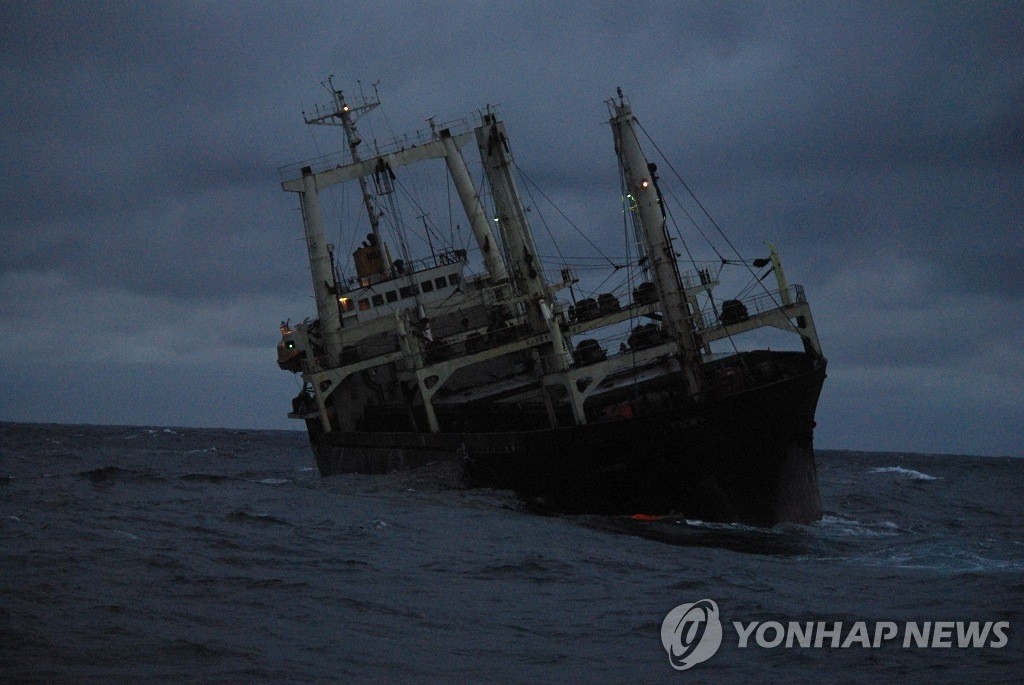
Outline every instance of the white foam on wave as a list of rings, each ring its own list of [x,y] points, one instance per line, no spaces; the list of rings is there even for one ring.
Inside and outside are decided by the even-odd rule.
[[[826,515],[819,522],[811,524],[842,536],[857,537],[889,537],[900,533],[899,527],[894,522],[886,521],[879,523],[866,523],[838,516]]]
[[[124,437],[125,440],[129,440],[134,439],[138,437],[143,434],[154,436],[158,434],[158,430],[154,429],[142,429],[142,433],[136,433],[130,434]],[[167,433],[178,434],[173,431],[169,429],[164,429],[163,432]]]
[[[877,467],[869,469],[869,473],[893,473],[905,476],[913,480],[928,481],[939,480],[941,477],[932,476],[918,471],[897,466],[891,466],[889,467]]]
[[[100,533],[106,537],[110,538],[134,541],[138,541],[140,539],[138,536],[126,531],[114,529]]]
[[[212,453],[217,452],[217,447],[209,447],[211,448],[189,450],[185,452],[186,454],[201,453]]]
[[[258,483],[262,484],[271,485],[279,485],[284,484],[289,482],[289,479],[271,478],[265,478],[258,481]]]
[[[771,529],[740,523],[732,522],[708,522],[697,519],[685,519],[685,524],[690,527],[717,530],[725,530],[740,531],[744,530],[761,533],[771,532]]]
[[[1003,572],[1020,573],[1024,568],[1024,562],[1017,560],[998,559],[981,555],[969,550],[934,547],[923,547],[918,549],[888,550],[861,558],[862,563],[875,566],[890,566],[901,569],[935,571],[947,573],[999,573]]]

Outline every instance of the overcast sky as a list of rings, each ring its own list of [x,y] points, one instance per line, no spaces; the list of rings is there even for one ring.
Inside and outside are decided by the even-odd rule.
[[[455,118],[493,103],[506,121],[518,164],[594,241],[616,255],[622,243],[617,181],[604,101],[622,85],[643,124],[733,240],[756,257],[767,238],[779,246],[790,278],[807,289],[830,368],[818,413],[817,445],[826,448],[1024,456],[1024,10],[1019,3],[631,3],[242,3],[4,3],[0,8],[0,161],[0,231],[1,420],[300,429],[286,417],[297,381],[276,367],[277,324],[315,314],[297,200],[278,186],[277,167],[341,148],[337,129],[305,127],[300,113],[327,96],[319,84],[330,74],[349,92],[378,80],[384,106],[373,131],[419,129],[428,117]]]

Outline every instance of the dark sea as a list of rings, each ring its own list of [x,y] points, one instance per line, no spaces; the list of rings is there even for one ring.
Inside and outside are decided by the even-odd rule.
[[[819,473],[826,516],[819,524],[766,529],[680,520],[641,521],[630,518],[541,516],[523,510],[508,492],[463,489],[451,464],[384,476],[318,477],[303,432],[0,424],[0,682],[89,683],[142,682],[251,683],[692,682],[1024,682],[1024,459],[819,451]],[[903,635],[873,645],[824,646],[739,646],[735,622],[842,622],[841,637],[860,621],[872,632],[880,623],[1007,622],[1006,638],[960,648],[954,629],[951,646],[903,646]],[[723,627],[722,646],[711,658],[682,672],[671,667],[661,636],[662,621],[673,607],[703,599],[716,601]]]

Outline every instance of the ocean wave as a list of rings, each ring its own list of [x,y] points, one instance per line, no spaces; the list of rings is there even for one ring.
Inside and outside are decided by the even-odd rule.
[[[866,523],[851,519],[844,518],[840,516],[826,515],[818,522],[811,526],[827,533],[835,533],[845,537],[887,537],[899,535],[901,531],[898,525],[890,521],[885,521],[878,523]]]
[[[292,526],[292,524],[286,520],[264,513],[252,513],[240,510],[228,514],[225,518],[228,522],[262,524]]]
[[[169,428],[162,429],[142,429],[141,432],[133,432],[123,436],[123,440],[131,440],[146,435],[154,437],[161,434],[174,435],[182,435],[182,434]]]
[[[201,641],[180,638],[161,645],[160,650],[166,655],[176,659],[183,658],[204,661],[217,661],[229,657],[248,656],[238,650],[229,648],[219,643],[208,641]]]
[[[753,525],[733,522],[710,522],[697,519],[683,519],[684,525],[694,528],[722,531],[743,531],[755,533],[760,533],[771,532],[775,529],[770,529]],[[675,522],[680,524],[680,521]]]
[[[1024,568],[1024,563],[1020,560],[1000,559],[982,555],[970,550],[948,546],[926,545],[918,545],[913,547],[880,550],[862,557],[859,561],[871,566],[885,566],[910,570],[924,570],[958,574],[963,573],[1020,573]]]
[[[635,536],[675,546],[724,549],[750,554],[791,556],[804,553],[806,548],[803,532],[808,527],[798,524],[789,524],[768,528],[739,523],[709,522],[696,519],[684,519],[673,516],[659,517],[653,520],[626,516],[620,517],[588,516],[575,518],[589,527],[607,532]]]
[[[573,569],[567,564],[560,560],[536,556],[531,556],[521,560],[507,563],[482,566],[470,575],[476,578],[492,580],[511,578],[535,582],[558,582],[572,577]]]
[[[244,582],[245,587],[252,589],[269,590],[286,590],[291,591],[309,587],[309,583],[303,581],[287,580],[280,578],[263,578],[261,579],[249,579]]]
[[[96,486],[108,486],[118,483],[140,483],[151,482],[155,483],[164,482],[165,478],[150,472],[125,469],[114,466],[105,466],[81,472],[78,475],[86,478]]]
[[[136,541],[140,539],[137,535],[126,531],[113,529],[99,532],[104,537],[123,540]]]
[[[877,467],[869,469],[869,473],[893,473],[905,476],[912,480],[927,481],[940,480],[942,477],[932,476],[912,469],[908,469],[898,466],[892,466],[888,467]]]
[[[220,483],[225,481],[234,480],[233,476],[220,475],[216,474],[196,473],[190,473],[179,476],[179,480],[182,480],[191,482]]]

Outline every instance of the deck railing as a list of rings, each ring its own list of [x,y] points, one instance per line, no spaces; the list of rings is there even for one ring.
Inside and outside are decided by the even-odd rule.
[[[783,293],[779,289],[748,298],[740,301],[745,309],[745,316],[747,317],[779,309],[784,306]],[[717,312],[713,310],[705,310],[696,315],[698,328],[713,328],[722,325],[722,318],[726,318],[726,323],[731,323],[736,321],[729,321],[729,316],[723,313],[724,306],[723,301],[716,302]],[[790,301],[794,303],[806,303],[806,297],[803,285],[793,284],[787,288]]]

